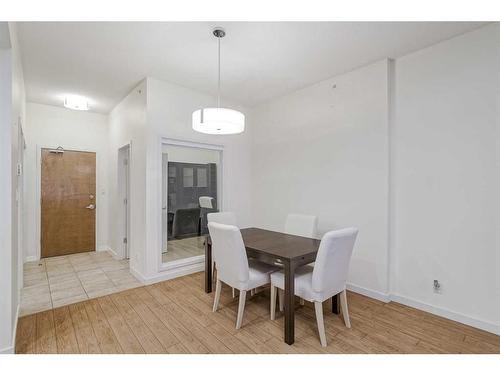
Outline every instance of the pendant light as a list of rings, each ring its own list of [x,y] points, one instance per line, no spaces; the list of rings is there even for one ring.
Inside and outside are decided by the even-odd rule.
[[[217,107],[199,109],[193,112],[192,117],[192,127],[195,131],[207,134],[217,134],[222,135],[243,133],[245,126],[245,117],[243,113],[232,109],[225,108],[221,108],[220,103],[220,48],[220,44],[221,40],[226,34],[224,30],[220,28],[216,28],[213,32],[213,34],[218,40],[218,88]]]

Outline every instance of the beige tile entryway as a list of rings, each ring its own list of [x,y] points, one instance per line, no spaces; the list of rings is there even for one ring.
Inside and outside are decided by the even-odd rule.
[[[107,252],[91,252],[48,258],[35,262],[24,263],[24,286],[21,292],[21,299],[20,316],[26,315],[88,299],[106,295],[116,292],[137,287],[143,285],[129,271],[128,260],[116,260]]]

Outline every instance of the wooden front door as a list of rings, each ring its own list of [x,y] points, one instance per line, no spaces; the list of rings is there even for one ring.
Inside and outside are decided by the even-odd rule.
[[[41,156],[41,257],[49,257],[82,252],[95,251],[96,157],[96,153],[73,151],[56,152],[47,149],[42,149]]]

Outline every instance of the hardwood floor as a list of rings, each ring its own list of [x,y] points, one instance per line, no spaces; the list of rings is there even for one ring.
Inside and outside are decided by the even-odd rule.
[[[283,316],[278,313],[276,321],[269,321],[269,298],[267,291],[251,297],[246,305],[243,326],[239,331],[235,329],[237,298],[232,300],[230,287],[223,286],[220,308],[217,313],[212,313],[213,294],[205,294],[203,290],[203,272],[148,286],[137,288],[19,318],[15,353],[500,353],[500,336],[489,333],[405,306],[395,303],[384,303],[353,293],[348,293],[348,299],[352,328],[346,329],[341,317],[332,315],[325,302],[324,315],[328,347],[320,347],[314,316],[314,307],[310,304],[301,307],[297,302],[295,345],[289,346],[283,342]]]

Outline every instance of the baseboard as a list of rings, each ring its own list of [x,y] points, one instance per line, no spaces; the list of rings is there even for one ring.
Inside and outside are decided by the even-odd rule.
[[[204,270],[204,263],[199,263],[167,270],[160,272],[153,276],[147,277],[143,275],[139,272],[131,267],[130,268],[130,272],[139,280],[144,284],[148,285],[172,279],[194,273],[199,272]]]
[[[17,306],[16,313],[15,322],[12,339],[12,345],[13,353],[15,352],[16,340],[17,334],[17,330],[19,318],[20,310],[20,301]]]
[[[108,247],[107,246],[107,251],[111,254],[114,259],[119,260],[123,259],[123,257],[117,254],[112,248]]]
[[[390,302],[390,298],[389,294],[387,294],[367,288],[356,285],[351,283],[347,283],[346,288],[347,286],[347,290],[366,296],[384,302]]]
[[[473,327],[499,335],[500,335],[500,325],[475,318],[466,315],[442,308],[431,305],[423,302],[399,295],[391,295],[390,297],[392,301],[399,303],[436,315]]]
[[[449,310],[431,305],[414,299],[395,294],[386,294],[356,285],[347,283],[347,288],[348,290],[365,296],[379,300],[386,303],[392,301],[430,313],[442,317],[479,329],[499,335],[500,335],[500,325],[490,322],[471,317],[466,315]]]
[[[20,309],[20,304],[18,304],[16,311],[15,323],[13,331],[12,340],[12,345],[8,347],[1,349],[0,350],[0,354],[15,354],[15,348],[17,332],[17,328],[18,324]]]
[[[112,249],[109,246],[105,245],[100,245],[98,247],[97,245],[96,251],[98,252],[102,252],[109,251]]]
[[[135,269],[130,265],[129,268],[130,273],[137,279],[141,282],[144,283],[145,283],[146,279],[144,275],[143,275]]]
[[[27,256],[26,258],[25,256],[24,263],[29,262],[33,262],[38,260],[37,256]]]
[[[0,349],[0,355],[5,354],[15,354],[14,346],[10,346],[2,349]]]

